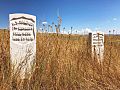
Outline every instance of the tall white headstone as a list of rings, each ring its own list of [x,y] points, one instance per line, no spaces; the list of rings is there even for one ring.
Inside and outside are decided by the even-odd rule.
[[[91,41],[92,55],[93,59],[95,57],[97,57],[98,61],[101,62],[103,61],[104,57],[104,33],[102,32],[92,32],[91,34],[90,32]]]
[[[12,67],[14,74],[17,73],[19,73],[21,78],[25,78],[25,73],[30,74],[36,58],[36,16],[31,15],[27,14],[22,14],[17,13],[13,14],[10,14],[9,16],[10,32],[10,55]]]

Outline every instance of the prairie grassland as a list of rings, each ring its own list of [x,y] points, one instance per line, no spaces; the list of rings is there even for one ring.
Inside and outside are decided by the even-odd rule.
[[[88,36],[72,35],[53,34],[45,33],[37,33],[37,49],[36,62],[36,66],[30,78],[28,79],[21,80],[19,77],[15,77],[11,76],[12,71],[11,68],[10,59],[10,55],[9,48],[10,50],[9,41],[9,32],[7,31],[0,31],[0,90],[120,90],[120,36],[105,36],[105,47],[104,60],[102,64],[98,63],[96,58],[92,59],[89,44]]]

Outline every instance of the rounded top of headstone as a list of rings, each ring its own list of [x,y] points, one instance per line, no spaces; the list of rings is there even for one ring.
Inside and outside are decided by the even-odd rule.
[[[10,36],[10,40],[14,43],[19,44],[23,44],[21,45],[26,44],[33,42],[35,39],[36,41],[36,35],[35,37],[36,29],[36,16],[28,14],[20,13],[13,13],[15,14],[11,14],[9,15],[10,25],[10,33],[11,31]]]

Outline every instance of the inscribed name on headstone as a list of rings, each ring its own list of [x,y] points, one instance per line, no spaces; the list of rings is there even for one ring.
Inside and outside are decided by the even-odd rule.
[[[30,74],[32,69],[33,63],[35,62],[36,56],[36,16],[31,15],[27,14],[11,14],[9,15],[10,31],[10,55],[12,67],[14,71],[14,74],[20,72],[20,77],[24,78],[26,72]]]
[[[97,57],[98,61],[101,62],[102,62],[102,61],[104,57],[104,33],[102,32],[92,32],[91,35],[91,43],[92,51],[92,55],[93,59],[95,57]]]

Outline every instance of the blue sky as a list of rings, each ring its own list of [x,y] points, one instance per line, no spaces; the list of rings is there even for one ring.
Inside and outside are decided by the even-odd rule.
[[[59,11],[61,18],[62,16],[62,28],[65,27],[66,27],[66,31],[68,31],[72,25],[73,29],[73,30],[77,30],[90,29],[94,31],[96,30],[100,30],[106,32],[107,32],[114,29],[118,32],[120,32],[120,0],[0,0],[0,28],[3,28],[8,27],[9,23],[8,24],[9,17],[8,19],[9,14],[14,13],[23,13],[32,14],[37,16],[37,24],[38,24],[40,20],[47,20],[47,21],[50,25],[53,21],[54,22],[57,24],[57,11],[59,7]]]

